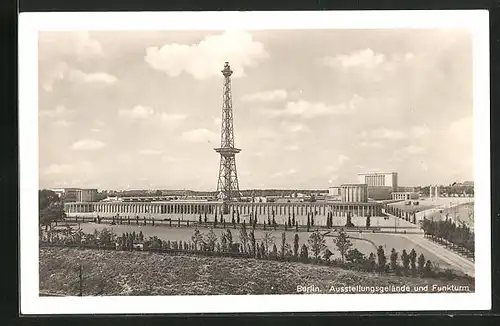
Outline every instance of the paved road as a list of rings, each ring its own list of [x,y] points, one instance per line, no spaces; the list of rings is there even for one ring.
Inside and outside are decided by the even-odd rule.
[[[448,249],[425,238],[423,234],[400,234],[396,236],[400,236],[409,240],[434,254],[438,257],[452,266],[456,269],[461,271],[473,277],[475,276],[475,264],[470,260]],[[385,213],[391,217],[395,217],[392,214]]]
[[[461,271],[473,277],[475,276],[475,264],[470,260],[448,249],[427,239],[423,235],[409,234],[399,235],[411,241],[434,254],[438,257],[452,266],[456,269]]]

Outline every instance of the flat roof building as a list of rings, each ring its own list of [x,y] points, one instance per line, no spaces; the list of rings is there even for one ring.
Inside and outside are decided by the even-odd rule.
[[[364,184],[368,185],[368,187],[391,187],[394,192],[398,190],[398,176],[396,172],[371,172],[369,173],[358,173],[358,182]]]
[[[415,192],[393,192],[391,195],[393,200],[416,200],[420,198],[419,193]]]

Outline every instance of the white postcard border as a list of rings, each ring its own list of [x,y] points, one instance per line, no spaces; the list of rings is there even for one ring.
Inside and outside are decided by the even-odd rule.
[[[127,314],[150,313],[216,313],[231,312],[386,311],[458,310],[485,310],[491,308],[491,246],[490,177],[489,28],[489,19],[487,10],[459,11],[415,11],[269,12],[196,12],[50,13],[21,13],[19,20],[19,93],[20,212],[20,235],[21,265],[20,276],[21,314],[87,314],[114,313]],[[475,215],[479,217],[475,222],[475,233],[481,235],[476,238],[476,275],[475,294],[358,294],[340,295],[321,294],[299,295],[190,296],[132,297],[39,297],[38,252],[38,65],[38,30],[171,30],[280,29],[365,29],[396,28],[465,28],[471,30],[473,37],[474,119]]]

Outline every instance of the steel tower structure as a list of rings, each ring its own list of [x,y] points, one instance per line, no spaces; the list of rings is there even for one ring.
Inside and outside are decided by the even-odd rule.
[[[233,115],[232,106],[231,81],[231,76],[233,72],[230,67],[228,62],[225,62],[224,69],[221,71],[224,77],[223,90],[222,122],[221,131],[221,147],[213,149],[220,154],[220,162],[217,191],[222,198],[224,203],[230,202],[240,197],[238,178],[236,167],[235,154],[239,153],[241,149],[235,148],[234,141]],[[227,213],[227,205],[224,205],[224,213]]]

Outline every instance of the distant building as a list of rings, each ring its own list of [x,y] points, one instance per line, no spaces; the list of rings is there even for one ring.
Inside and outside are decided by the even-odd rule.
[[[393,192],[391,195],[393,200],[415,200],[420,198],[419,193],[415,192]]]
[[[328,188],[328,192],[327,199],[332,200],[336,200],[340,201],[341,199],[341,186],[332,186]]]
[[[97,189],[92,189],[72,188],[60,188],[56,189],[50,189],[53,191],[60,197],[64,197],[64,202],[92,202],[96,200],[97,194]]]
[[[368,186],[367,189],[368,194],[368,198],[372,199],[373,200],[387,200],[391,199],[391,193],[393,192],[393,188],[389,186],[381,187],[383,186]]]
[[[341,194],[341,201],[344,202],[367,202],[368,200],[368,196],[367,185],[365,184],[343,184],[340,186]]]
[[[382,173],[384,172],[374,172],[370,173],[358,173],[358,182],[361,184],[365,184],[369,187],[391,187],[391,190],[395,192],[398,191],[398,176],[396,172]]]
[[[82,202],[92,202],[96,201],[97,195],[97,189],[79,189],[79,191],[77,191],[77,201]]]

